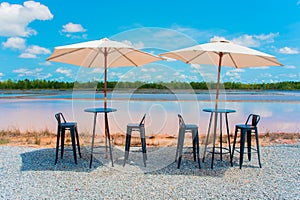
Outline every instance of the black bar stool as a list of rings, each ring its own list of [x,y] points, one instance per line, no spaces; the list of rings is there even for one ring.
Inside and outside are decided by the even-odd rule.
[[[178,113],[179,123],[179,131],[177,147],[176,152],[175,163],[178,159],[178,165],[177,167],[179,170],[182,158],[182,154],[184,143],[185,132],[190,132],[192,133],[193,145],[193,153],[194,161],[196,161],[196,157],[197,157],[199,168],[199,169],[201,168],[200,161],[200,156],[198,131],[198,126],[194,124],[185,124],[185,123],[181,115],[179,114]]]
[[[144,166],[146,167],[147,154],[146,153],[146,147],[145,130],[145,126],[144,126],[146,114],[145,113],[142,119],[139,124],[134,123],[131,123],[127,125],[126,140],[125,146],[125,150],[124,161],[123,166],[125,166],[126,162],[126,160],[128,160],[130,148],[131,137],[131,133],[134,131],[136,131],[140,132],[141,143],[142,147],[143,158]]]
[[[231,166],[233,166],[232,159],[234,154],[236,142],[237,134],[240,129],[240,151],[239,149],[240,156],[240,160],[239,164],[241,170],[242,167],[244,153],[245,141],[247,137],[248,160],[251,161],[251,150],[252,150],[258,154],[259,167],[261,168],[260,154],[259,147],[259,142],[257,125],[260,120],[260,116],[255,114],[250,114],[247,119],[245,124],[236,125],[235,128],[235,134],[234,138],[233,147],[231,158]],[[256,149],[252,148],[251,145],[251,135],[255,134],[256,144]],[[250,124],[250,120],[251,118],[251,122]]]
[[[61,138],[61,160],[63,157],[64,149],[65,131],[68,130],[70,131],[70,135],[71,137],[73,154],[76,165],[77,163],[76,148],[76,144],[75,137],[77,141],[77,145],[80,158],[81,158],[81,154],[80,149],[79,139],[77,127],[77,123],[75,122],[66,122],[66,121],[62,113],[58,113],[56,114],[55,115],[55,119],[56,117],[58,123],[57,132],[56,154],[55,163],[56,165],[58,158],[59,144],[60,136]]]

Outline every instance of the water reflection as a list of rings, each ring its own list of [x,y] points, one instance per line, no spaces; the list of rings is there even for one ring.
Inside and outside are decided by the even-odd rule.
[[[146,125],[146,130],[148,134],[177,134],[178,124],[177,114],[181,112],[186,122],[199,124],[201,134],[205,134],[208,126],[209,114],[202,111],[203,108],[208,108],[213,106],[212,102],[204,100],[198,100],[199,96],[190,96],[186,97],[178,95],[173,95],[171,100],[137,100],[136,98],[126,99],[121,98],[109,101],[109,106],[117,109],[117,112],[108,114],[112,133],[125,132],[127,123],[132,122],[139,122],[143,114],[147,112]],[[38,131],[48,129],[54,133],[56,130],[56,122],[54,116],[55,112],[63,112],[69,121],[78,121],[80,132],[91,132],[92,126],[93,115],[82,110],[89,107],[101,107],[104,102],[93,97],[88,99],[73,98],[59,99],[52,99],[53,96],[46,98],[4,98],[0,99],[1,115],[0,129],[20,129],[21,131],[34,130]],[[244,122],[250,113],[257,113],[261,115],[262,119],[259,126],[260,132],[282,132],[299,133],[300,106],[299,101],[280,101],[232,101],[222,102],[220,106],[236,110],[237,112],[229,115],[229,126],[232,133],[235,124]],[[97,131],[103,131],[103,123],[98,124]],[[103,116],[99,115],[98,120],[103,121]],[[235,98],[227,95],[227,99]]]

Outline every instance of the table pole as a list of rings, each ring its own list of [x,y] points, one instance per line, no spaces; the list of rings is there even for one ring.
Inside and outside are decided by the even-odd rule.
[[[105,119],[105,126],[106,130],[105,131],[107,134],[108,141],[109,145],[110,157],[112,163],[112,167],[114,166],[112,154],[111,142],[109,128],[108,119],[107,112],[104,113]]]
[[[205,144],[203,157],[202,162],[204,162],[206,154],[208,142],[210,133],[211,126],[213,114],[212,112],[210,115],[210,118],[209,122],[208,131],[206,136],[206,140]]]
[[[91,168],[93,157],[93,153],[94,143],[95,133],[96,123],[97,113],[95,113],[94,116],[93,131],[92,141],[91,152],[90,164],[89,168]]]
[[[214,118],[214,128],[213,143],[213,147],[212,158],[211,165],[211,169],[213,169],[214,158],[215,150],[216,135],[217,127],[217,117],[218,113],[216,112],[213,114],[215,115]]]

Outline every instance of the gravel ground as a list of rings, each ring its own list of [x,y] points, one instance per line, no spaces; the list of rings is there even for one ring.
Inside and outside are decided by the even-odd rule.
[[[58,163],[54,166],[54,149],[42,149],[23,147],[16,147],[0,146],[0,199],[7,199],[300,199],[300,143],[296,145],[281,145],[265,147],[261,147],[262,169],[258,168],[257,156],[253,155],[252,161],[245,160],[241,171],[238,166],[238,154],[235,154],[234,166],[230,167],[228,157],[224,157],[223,161],[216,160],[214,170],[210,169],[210,156],[208,156],[205,163],[201,163],[203,168],[198,169],[196,163],[192,161],[190,149],[186,149],[181,167],[178,170],[174,162],[175,150],[171,148],[152,149],[148,148],[147,168],[143,166],[142,157],[138,149],[131,152],[127,164],[123,168],[123,151],[115,146],[114,150],[115,166],[111,168],[111,164],[106,160],[104,154],[97,154],[93,167],[89,170],[89,154],[84,149],[83,158],[79,158],[78,165],[74,164],[72,153],[67,151],[63,159],[59,159]]]

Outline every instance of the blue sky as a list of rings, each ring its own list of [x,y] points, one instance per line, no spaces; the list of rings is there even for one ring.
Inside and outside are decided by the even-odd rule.
[[[102,80],[102,69],[87,69],[60,63],[46,62],[46,58],[53,52],[55,46],[58,46],[98,39],[106,37],[111,39],[129,43],[137,48],[155,54],[208,42],[212,39],[226,39],[236,43],[256,49],[275,56],[285,66],[281,67],[269,67],[238,69],[223,66],[221,78],[223,82],[228,81],[251,83],[290,81],[300,81],[300,0],[285,0],[219,1],[204,0],[200,1],[135,1],[73,1],[44,0],[42,1],[5,1],[0,4],[0,80],[37,79],[72,81]],[[137,80],[148,81],[216,81],[216,68],[204,66],[190,66],[179,61],[173,62],[164,61],[137,68],[124,67],[109,70],[108,79],[118,81],[133,81]]]

